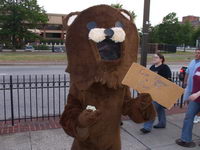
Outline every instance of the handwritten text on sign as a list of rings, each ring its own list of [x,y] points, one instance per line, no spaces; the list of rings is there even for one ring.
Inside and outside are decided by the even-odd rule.
[[[152,98],[160,104],[165,107],[169,109],[171,108],[176,101],[180,98],[183,93],[184,90],[182,88],[168,80],[155,73],[144,67],[136,63],[133,63],[123,80],[122,83],[122,84],[127,85],[132,88],[136,90],[141,93],[147,93],[151,94]]]

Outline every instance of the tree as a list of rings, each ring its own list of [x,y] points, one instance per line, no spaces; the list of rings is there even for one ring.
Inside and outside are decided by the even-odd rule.
[[[12,46],[13,50],[15,50],[15,48],[20,46],[20,43],[24,41],[24,40],[33,39],[37,38],[38,36],[27,29],[32,29],[36,28],[39,24],[44,24],[48,21],[48,17],[45,13],[44,9],[37,4],[37,0],[1,0],[0,3],[0,29],[1,27],[0,34],[1,40],[5,41],[4,42],[8,41]]]
[[[115,3],[117,4],[111,4],[111,7],[118,8],[122,9],[123,5],[119,3]]]
[[[199,45],[198,45],[200,49],[200,27],[199,27],[195,29],[194,30],[192,36],[192,44],[195,45],[197,40],[198,40],[199,44],[198,42]]]
[[[174,12],[170,13],[168,15],[164,17],[162,22],[166,24],[177,24],[178,22],[178,18],[176,17],[176,13]]]
[[[180,29],[178,33],[178,37],[179,43],[180,44],[184,46],[184,52],[185,50],[185,46],[188,45],[192,45],[192,36],[194,28],[192,26],[189,22],[187,22],[183,24],[180,24]]]
[[[150,26],[149,29],[149,42],[152,43],[160,43],[159,36],[158,35],[159,25],[155,25],[157,26],[152,27],[154,26]]]
[[[119,3],[115,4],[111,4],[111,7],[118,8],[119,9],[123,9],[123,5]],[[136,17],[136,15],[134,11],[128,11],[132,17],[133,19],[134,21]]]
[[[178,18],[176,17],[176,13],[172,12],[171,14],[170,12],[167,16],[166,15],[163,19],[162,23],[158,25],[158,33],[157,31],[159,40],[161,43],[173,44],[177,45],[179,43],[178,40],[178,35],[180,27],[180,24],[178,22]]]
[[[196,41],[196,40],[200,38],[200,27],[196,29],[188,22],[181,24],[178,22],[178,18],[176,17],[176,13],[172,12],[173,13],[170,13],[166,16],[163,19],[162,23],[150,28],[149,36],[150,38],[150,42],[153,43],[162,43],[178,45],[182,45],[186,46],[187,45],[194,46]]]

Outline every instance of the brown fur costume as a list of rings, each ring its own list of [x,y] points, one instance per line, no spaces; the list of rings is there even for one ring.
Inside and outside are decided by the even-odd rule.
[[[67,29],[66,45],[68,60],[68,68],[67,70],[70,74],[70,78],[71,84],[66,106],[61,118],[60,122],[65,132],[75,138],[74,142],[72,146],[72,150],[121,150],[120,133],[120,127],[121,115],[128,115],[135,123],[141,123],[155,118],[155,112],[151,103],[152,100],[149,94],[141,94],[135,99],[131,99],[129,88],[121,84],[122,80],[133,62],[136,62],[137,58],[138,42],[138,35],[137,30],[128,12],[124,10],[117,9],[104,5],[99,5],[87,9],[78,14],[78,12],[69,14],[65,19],[65,26]],[[102,28],[109,29],[115,26],[116,21],[120,21],[123,25],[123,29],[125,33],[125,40],[120,45],[120,58],[112,60],[103,60],[98,52],[97,43],[89,39],[87,25],[87,23],[92,21],[96,23],[96,28]],[[77,17],[69,27],[67,23],[70,17],[77,14]],[[91,105],[96,107],[97,111],[86,110],[87,105]],[[121,12],[125,13],[130,19],[127,19]]]

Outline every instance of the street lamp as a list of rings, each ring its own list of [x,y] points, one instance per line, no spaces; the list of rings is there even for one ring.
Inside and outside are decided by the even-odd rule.
[[[143,22],[142,37],[142,44],[141,55],[141,59],[140,64],[146,67],[147,59],[148,42],[149,28],[150,23],[149,20],[150,4],[150,0],[144,0],[144,7]]]

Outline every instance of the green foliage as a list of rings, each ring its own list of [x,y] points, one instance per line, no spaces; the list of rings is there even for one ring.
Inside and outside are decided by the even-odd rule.
[[[196,40],[200,35],[200,28],[196,30],[194,28],[189,22],[183,23],[185,24],[181,24],[178,22],[178,18],[176,17],[176,13],[172,12],[173,13],[170,13],[166,16],[163,19],[162,23],[150,28],[149,37],[151,43],[162,43],[178,45],[193,45],[193,47]]]
[[[178,33],[180,28],[180,24],[178,22],[178,18],[176,17],[176,13],[172,13],[174,12],[170,13],[166,16],[163,18],[163,22],[159,25],[158,32],[158,36],[160,44],[161,43],[173,44],[177,44],[178,42]]]
[[[149,31],[149,42],[152,43],[159,43],[160,41],[159,40],[159,36],[158,32],[159,28],[159,25],[156,26],[152,27],[154,26],[150,26]]]
[[[196,29],[194,29],[192,37],[192,44],[195,45],[196,44],[196,40],[200,40],[200,27]]]
[[[178,33],[178,40],[179,38],[178,44],[183,45],[192,45],[192,37],[194,29],[190,23],[188,22],[187,22],[183,24],[180,24],[180,29]]]
[[[119,3],[115,3],[117,4],[111,4],[111,7],[118,8],[122,9],[123,5]]]
[[[41,44],[43,45],[35,45],[33,46],[35,50],[49,50],[49,47],[45,45]]]
[[[120,9],[123,9],[123,5],[119,3],[115,3],[117,4],[111,4],[111,8],[112,7]],[[134,21],[136,17],[136,15],[134,11],[128,11],[132,17],[133,19]]]
[[[45,24],[48,20],[48,18],[43,8],[42,8],[37,4],[37,0],[1,0],[0,5],[0,29],[1,27],[0,34],[0,40],[4,42],[5,41],[9,41],[11,42],[14,49],[23,43],[22,41],[27,40],[38,38],[36,34],[29,31],[27,30],[36,28],[38,24]]]
[[[178,22],[178,18],[176,17],[176,13],[174,12],[170,13],[168,15],[164,17],[162,22],[166,24],[177,24]]]

